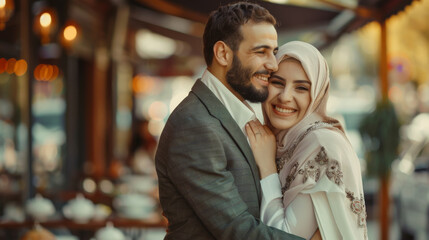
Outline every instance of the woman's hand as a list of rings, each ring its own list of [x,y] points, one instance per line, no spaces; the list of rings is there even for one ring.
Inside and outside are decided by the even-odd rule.
[[[275,161],[276,147],[276,140],[274,135],[271,131],[267,126],[263,126],[259,121],[255,120],[256,121],[250,121],[245,127],[246,131],[255,160],[259,168],[260,178],[262,179],[272,174],[277,172]]]

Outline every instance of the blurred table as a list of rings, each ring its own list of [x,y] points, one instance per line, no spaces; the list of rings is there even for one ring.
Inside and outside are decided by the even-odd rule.
[[[167,222],[161,218],[156,220],[150,220],[130,219],[118,217],[110,217],[104,220],[98,221],[93,220],[85,223],[79,223],[72,220],[64,219],[50,220],[38,223],[45,228],[59,228],[63,227],[72,230],[72,229],[81,230],[96,230],[105,226],[107,222],[111,222],[117,228],[167,228]],[[0,221],[0,229],[32,228],[36,222],[32,220],[28,220],[23,222]]]
[[[162,217],[156,217],[145,219],[131,219],[115,216],[111,216],[104,220],[94,220],[84,223],[79,223],[72,220],[64,219],[55,219],[42,222],[38,222],[40,225],[49,230],[64,228],[69,230],[81,240],[88,239],[94,236],[94,235],[97,230],[106,226],[107,222],[111,222],[114,226],[114,227],[126,230],[163,228],[167,228],[167,221]],[[23,222],[0,221],[0,230],[3,230],[9,236],[8,240],[19,239],[16,230],[25,230],[27,231],[33,228],[36,222],[32,220],[27,220]]]

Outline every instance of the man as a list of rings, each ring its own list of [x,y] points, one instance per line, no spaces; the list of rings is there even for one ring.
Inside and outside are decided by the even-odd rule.
[[[204,55],[208,67],[201,79],[197,80],[190,93],[175,110],[171,115],[162,133],[156,155],[156,167],[158,175],[160,199],[164,214],[169,222],[166,239],[301,239],[265,225],[259,219],[261,192],[258,171],[244,131],[245,123],[258,117],[262,121],[262,111],[259,103],[249,103],[245,101],[260,102],[266,100],[268,80],[270,73],[277,70],[275,55],[277,48],[277,36],[274,17],[265,9],[258,5],[244,2],[223,6],[211,14],[204,32]]]

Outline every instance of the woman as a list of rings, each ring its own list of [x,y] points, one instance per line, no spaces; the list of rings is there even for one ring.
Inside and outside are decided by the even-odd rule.
[[[339,239],[367,239],[366,226],[366,214],[359,161],[338,121],[326,115],[329,85],[329,72],[327,63],[318,50],[310,44],[294,41],[280,47],[276,57],[280,67],[269,79],[269,96],[263,105],[268,122],[266,127],[254,121],[247,124],[246,129],[255,159],[260,169],[261,183],[263,194],[261,213],[262,221],[268,225],[308,239],[319,229],[322,238],[330,240]]]

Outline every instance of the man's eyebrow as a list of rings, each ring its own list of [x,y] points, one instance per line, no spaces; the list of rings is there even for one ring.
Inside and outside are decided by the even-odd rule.
[[[262,48],[267,49],[272,49],[272,47],[268,45],[259,45],[254,47],[253,46],[252,50],[258,50]],[[277,47],[273,50],[276,51],[278,50],[278,47]]]

